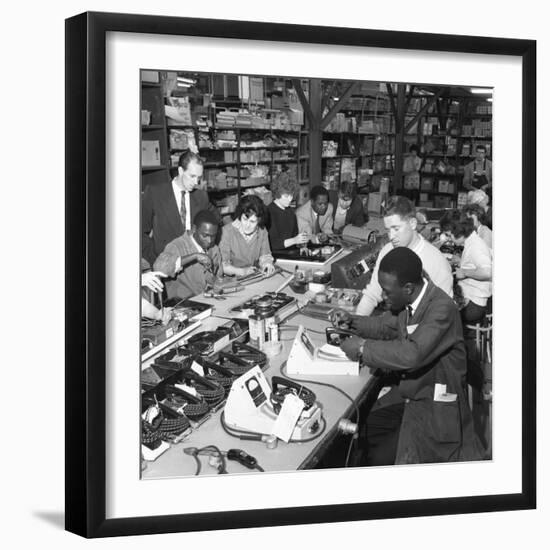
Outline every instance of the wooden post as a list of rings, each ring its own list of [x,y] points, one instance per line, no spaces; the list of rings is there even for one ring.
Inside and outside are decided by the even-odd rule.
[[[405,127],[405,111],[406,107],[405,84],[398,84],[397,87],[396,112],[396,120],[395,127],[396,131],[395,146],[395,152],[393,188],[394,193],[402,188],[403,184],[402,180],[403,166],[403,156]]]
[[[311,79],[310,84],[309,103],[312,115],[312,119],[310,125],[310,132],[309,173],[310,187],[321,184],[322,174],[322,141],[321,118],[322,114],[321,110],[322,92],[320,79]]]

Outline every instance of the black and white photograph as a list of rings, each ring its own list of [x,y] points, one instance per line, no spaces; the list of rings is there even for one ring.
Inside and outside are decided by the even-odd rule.
[[[181,68],[140,70],[140,110],[136,114],[141,130],[141,259],[141,479],[234,474],[492,460],[493,194],[492,88],[475,85],[306,78],[299,76],[193,72]]]
[[[65,529],[88,538],[162,534],[242,531],[263,532],[262,547],[297,542],[271,533],[313,529],[315,541],[331,533],[354,537],[361,522],[377,526],[382,518],[401,545],[408,543],[400,525],[435,521],[435,516],[493,517],[494,513],[536,509],[537,308],[536,269],[536,43],[528,33],[472,34],[465,28],[446,34],[354,23],[336,16],[333,26],[264,19],[183,16],[88,12],[66,19],[65,243],[66,247],[65,464]],[[446,540],[440,529],[422,531],[435,541]]]

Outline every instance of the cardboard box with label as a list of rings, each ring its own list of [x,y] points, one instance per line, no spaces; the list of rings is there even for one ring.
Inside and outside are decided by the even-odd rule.
[[[142,143],[142,166],[161,166],[160,149],[160,145],[159,140],[143,140]]]

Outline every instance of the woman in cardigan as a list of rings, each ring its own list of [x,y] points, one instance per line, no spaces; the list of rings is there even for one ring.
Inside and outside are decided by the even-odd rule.
[[[254,195],[248,195],[243,197],[237,208],[234,221],[223,227],[219,248],[221,252],[224,274],[229,275],[243,276],[252,274],[258,266],[263,272],[269,275],[274,272],[273,257],[271,253],[267,231],[265,225],[267,215],[265,206],[260,198]]]
[[[268,227],[269,239],[272,251],[279,251],[297,245],[304,245],[309,241],[309,236],[305,233],[299,233],[296,215],[290,205],[298,190],[298,184],[287,177],[281,176],[271,184],[271,189],[274,199],[267,207],[269,216]]]

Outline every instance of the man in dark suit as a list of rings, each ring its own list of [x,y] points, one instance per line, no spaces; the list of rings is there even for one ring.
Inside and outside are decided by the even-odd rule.
[[[187,230],[191,230],[193,217],[202,210],[210,210],[220,219],[218,210],[210,202],[206,191],[197,188],[203,173],[203,163],[201,158],[195,153],[188,151],[180,156],[177,176],[170,182],[146,186],[142,199],[142,256],[152,265],[167,244],[183,234]]]
[[[342,343],[342,348],[350,359],[356,360],[361,357],[367,366],[395,374],[401,401],[385,407],[379,403],[369,416],[366,425],[367,465],[461,461],[483,459],[483,450],[474,430],[466,392],[466,354],[459,311],[452,299],[430,281],[422,277],[422,261],[413,251],[405,247],[392,249],[382,260],[379,269],[379,280],[389,312],[377,317],[348,317],[352,327],[360,336],[353,336]]]

